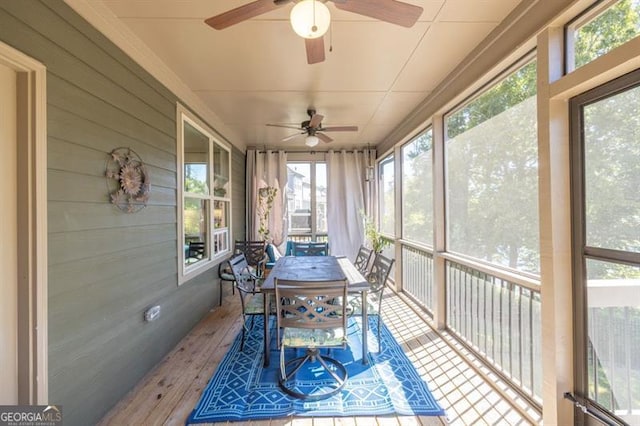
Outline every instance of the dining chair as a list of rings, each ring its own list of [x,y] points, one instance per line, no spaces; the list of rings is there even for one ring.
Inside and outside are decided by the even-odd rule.
[[[309,242],[294,242],[292,251],[294,256],[327,256],[329,253],[328,242]]]
[[[354,266],[358,269],[358,271],[364,275],[368,272],[368,270],[373,251],[373,250],[361,245],[357,254],[354,262]]]
[[[200,241],[190,241],[188,245],[187,252],[187,259],[194,259],[198,260],[202,259],[205,255],[205,249],[206,251],[205,243]]]
[[[317,401],[331,396],[340,391],[348,378],[346,367],[336,359],[321,353],[322,348],[347,348],[347,317],[346,313],[347,287],[347,280],[307,282],[275,279],[275,288],[277,323],[280,339],[280,365],[279,384],[283,391],[293,397],[310,401]],[[333,380],[326,387],[330,389],[306,392],[294,383],[295,376],[306,364],[306,367],[323,368]],[[287,360],[286,354],[288,348],[305,348],[305,355]],[[319,371],[314,372],[316,378],[320,375]],[[314,387],[312,382],[309,387]]]
[[[256,275],[262,277],[268,257],[266,254],[266,241],[236,240],[234,246],[234,253],[243,253],[249,266],[253,268]]]
[[[367,293],[367,312],[368,316],[377,316],[377,333],[378,343],[380,346],[382,305],[382,300],[387,281],[395,259],[390,259],[380,253],[376,253],[370,270],[365,276],[370,285],[370,288]],[[362,296],[350,296],[347,311],[348,315],[362,315]]]
[[[234,286],[238,291],[239,296],[241,300],[241,304],[243,323],[240,351],[243,351],[245,339],[245,335],[252,329],[255,315],[264,315],[263,299],[260,294],[260,290],[259,286],[261,278],[255,275],[251,270],[244,254],[240,253],[229,260],[229,265],[232,271],[234,278]],[[247,316],[251,319],[249,327],[247,325]]]
[[[247,263],[252,271],[253,274],[259,277],[263,277],[266,264],[268,260],[266,253],[266,241],[248,241],[236,240],[234,246],[234,255],[240,254],[244,254]],[[232,294],[235,294],[234,276],[228,261],[225,261],[218,265],[219,287],[219,305],[222,306],[223,288],[223,284],[228,283],[232,285]]]

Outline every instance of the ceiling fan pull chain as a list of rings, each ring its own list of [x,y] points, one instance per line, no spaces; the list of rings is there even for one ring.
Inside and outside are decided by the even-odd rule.
[[[316,8],[315,10],[316,2],[318,0],[313,0],[313,19],[312,32],[316,33],[315,32],[317,31],[316,18]]]
[[[330,44],[329,48],[329,52],[332,52],[333,48],[332,41],[332,22],[329,27],[329,40]]]

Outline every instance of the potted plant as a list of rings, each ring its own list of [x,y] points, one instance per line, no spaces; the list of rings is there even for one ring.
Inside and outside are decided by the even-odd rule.
[[[375,253],[381,253],[386,246],[390,245],[390,241],[381,234],[378,230],[372,219],[368,216],[364,216],[364,225],[365,235],[369,242],[372,248]]]

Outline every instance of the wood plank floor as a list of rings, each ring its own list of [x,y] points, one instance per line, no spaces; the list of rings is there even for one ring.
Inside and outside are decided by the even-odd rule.
[[[388,290],[383,301],[383,319],[429,386],[434,396],[446,411],[446,417],[408,417],[402,416],[331,418],[302,418],[274,419],[269,421],[237,422],[232,424],[267,425],[368,425],[422,425],[426,426],[463,425],[524,425],[541,422],[540,416],[513,393],[511,398],[505,398],[495,389],[504,388],[509,395],[508,388],[489,372],[484,374],[481,367],[474,368],[451,347],[456,343],[447,336],[434,331],[408,299]],[[241,327],[239,297],[231,295],[229,288],[222,305],[214,309],[131,391],[101,420],[100,425],[182,425],[196,404],[204,388]],[[523,407],[519,411],[513,404]],[[527,416],[520,414],[524,410]]]

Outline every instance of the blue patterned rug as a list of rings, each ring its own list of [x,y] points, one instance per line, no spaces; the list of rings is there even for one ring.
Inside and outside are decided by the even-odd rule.
[[[210,380],[197,405],[187,420],[187,424],[277,418],[292,416],[315,416],[334,417],[351,416],[406,415],[435,416],[444,415],[444,411],[431,394],[426,383],[420,376],[392,335],[383,323],[381,333],[382,352],[378,352],[376,321],[370,321],[368,365],[362,364],[360,318],[351,318],[349,325],[349,346],[346,350],[332,349],[331,356],[341,361],[347,368],[349,379],[341,392],[325,400],[310,402],[291,398],[282,392],[277,383],[279,352],[272,349],[270,367],[263,367],[263,346],[262,317],[256,316],[254,325],[245,342],[244,351],[240,352],[240,333],[237,337]],[[305,375],[301,370],[296,378],[304,383]],[[292,351],[286,358],[291,359],[297,355]],[[270,348],[275,348],[275,337]]]

